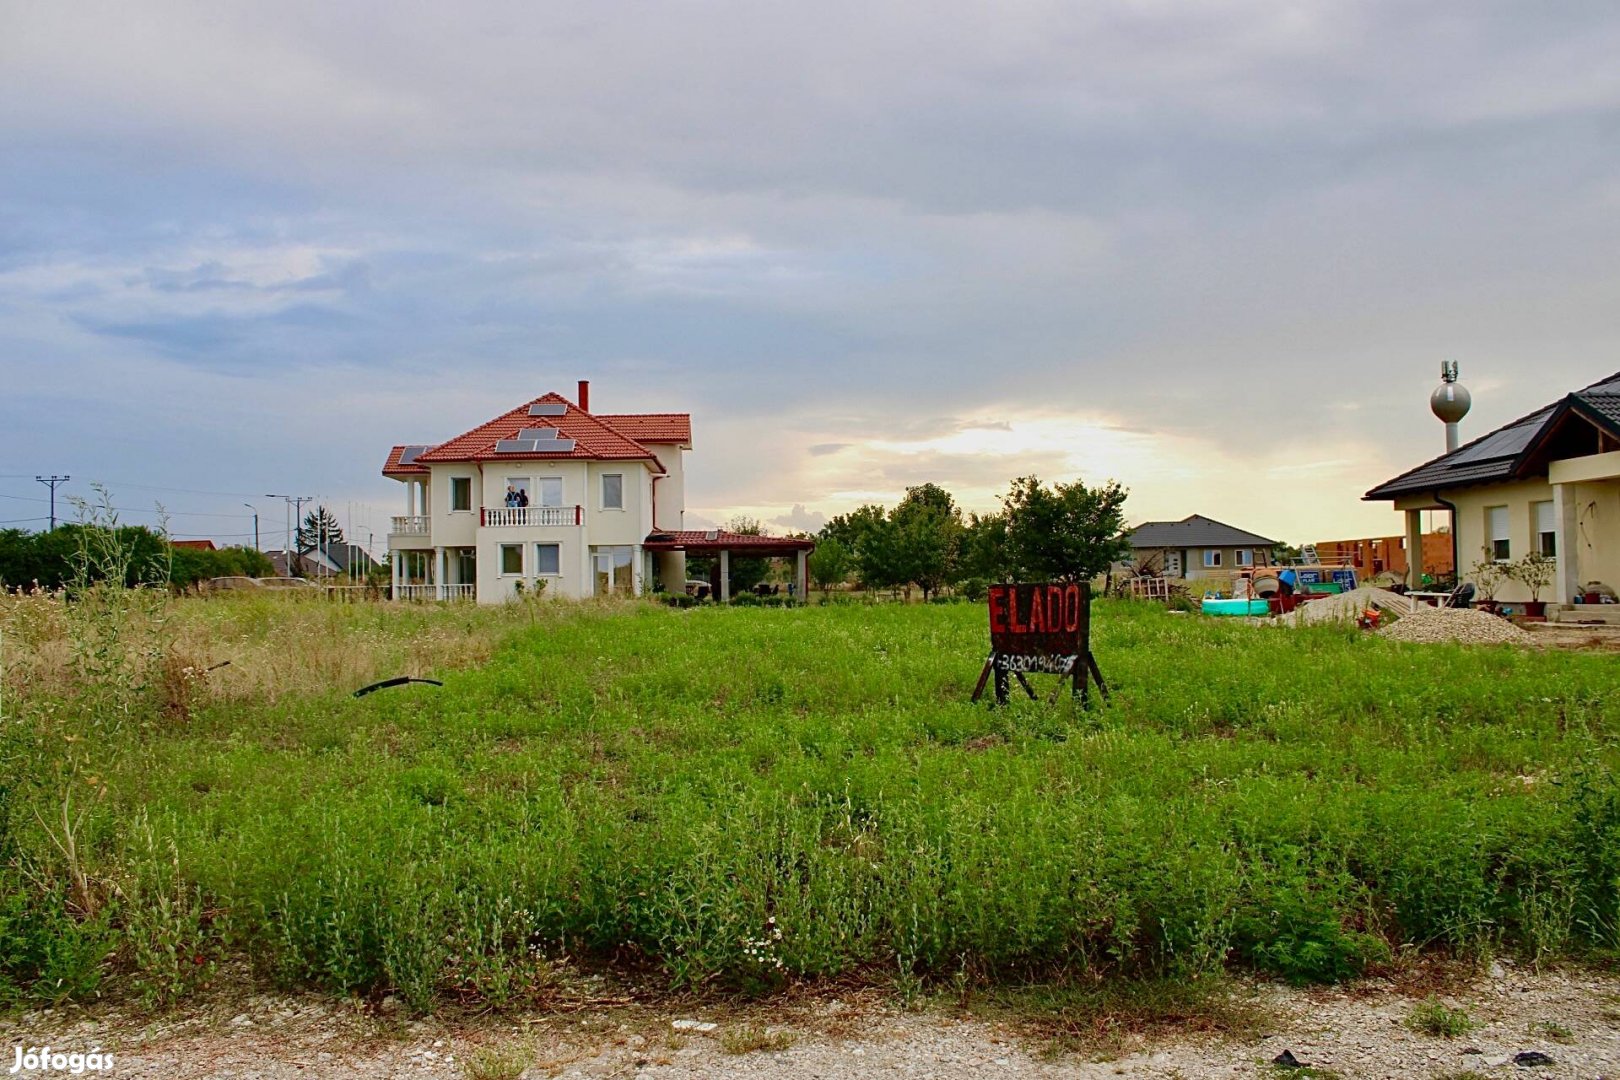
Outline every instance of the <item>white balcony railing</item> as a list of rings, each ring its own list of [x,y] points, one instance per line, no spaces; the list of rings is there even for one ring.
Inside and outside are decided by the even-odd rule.
[[[463,600],[472,600],[476,599],[475,584],[448,584],[441,587],[434,584],[401,584],[393,586],[394,599],[404,601],[431,601],[441,599],[456,601]]]
[[[425,515],[392,516],[391,534],[400,535],[429,535],[429,518]]]
[[[482,508],[481,523],[487,527],[568,526],[578,526],[582,520],[582,507],[529,506],[525,507]]]

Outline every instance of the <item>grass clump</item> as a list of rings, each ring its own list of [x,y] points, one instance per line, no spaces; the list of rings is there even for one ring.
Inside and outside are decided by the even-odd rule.
[[[792,1032],[779,1029],[774,1031],[758,1024],[743,1024],[728,1028],[722,1035],[720,1044],[723,1052],[732,1055],[739,1055],[760,1051],[782,1051],[791,1047],[797,1039]]]
[[[1420,1033],[1436,1037],[1455,1038],[1466,1034],[1474,1028],[1474,1022],[1464,1009],[1447,1007],[1438,997],[1430,996],[1413,1007],[1405,1022],[1409,1028]]]
[[[466,1080],[517,1080],[534,1060],[534,1055],[528,1047],[520,1045],[509,1045],[501,1047],[481,1047],[471,1053],[464,1062],[462,1072]]]
[[[1572,1029],[1561,1023],[1549,1020],[1542,1020],[1531,1023],[1528,1027],[1528,1033],[1533,1037],[1540,1037],[1556,1042],[1565,1044],[1574,1043],[1574,1033]]]

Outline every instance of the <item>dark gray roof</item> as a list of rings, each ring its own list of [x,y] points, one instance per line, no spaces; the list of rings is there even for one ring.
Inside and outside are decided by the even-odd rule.
[[[1530,451],[1555,421],[1572,410],[1620,435],[1620,372],[1516,420],[1375,487],[1363,497],[1368,500],[1381,500],[1457,487],[1511,479],[1521,475]]]
[[[1277,542],[1200,515],[1195,514],[1179,521],[1145,522],[1135,528],[1127,537],[1133,548],[1231,547],[1274,547]]]

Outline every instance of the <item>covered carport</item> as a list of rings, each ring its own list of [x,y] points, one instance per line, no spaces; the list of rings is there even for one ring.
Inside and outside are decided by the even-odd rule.
[[[808,594],[808,556],[816,547],[814,539],[771,536],[730,532],[723,530],[658,532],[648,534],[643,546],[648,552],[681,552],[688,557],[709,557],[717,560],[719,581],[719,601],[727,602],[731,599],[730,562],[732,556],[752,558],[790,558],[794,560],[797,597],[803,600]]]

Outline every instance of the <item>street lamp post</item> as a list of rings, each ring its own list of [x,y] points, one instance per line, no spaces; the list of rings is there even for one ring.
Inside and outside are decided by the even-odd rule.
[[[259,516],[256,507],[249,503],[244,502],[243,505],[253,511],[254,546],[256,551],[262,550],[261,548],[259,528]]]

